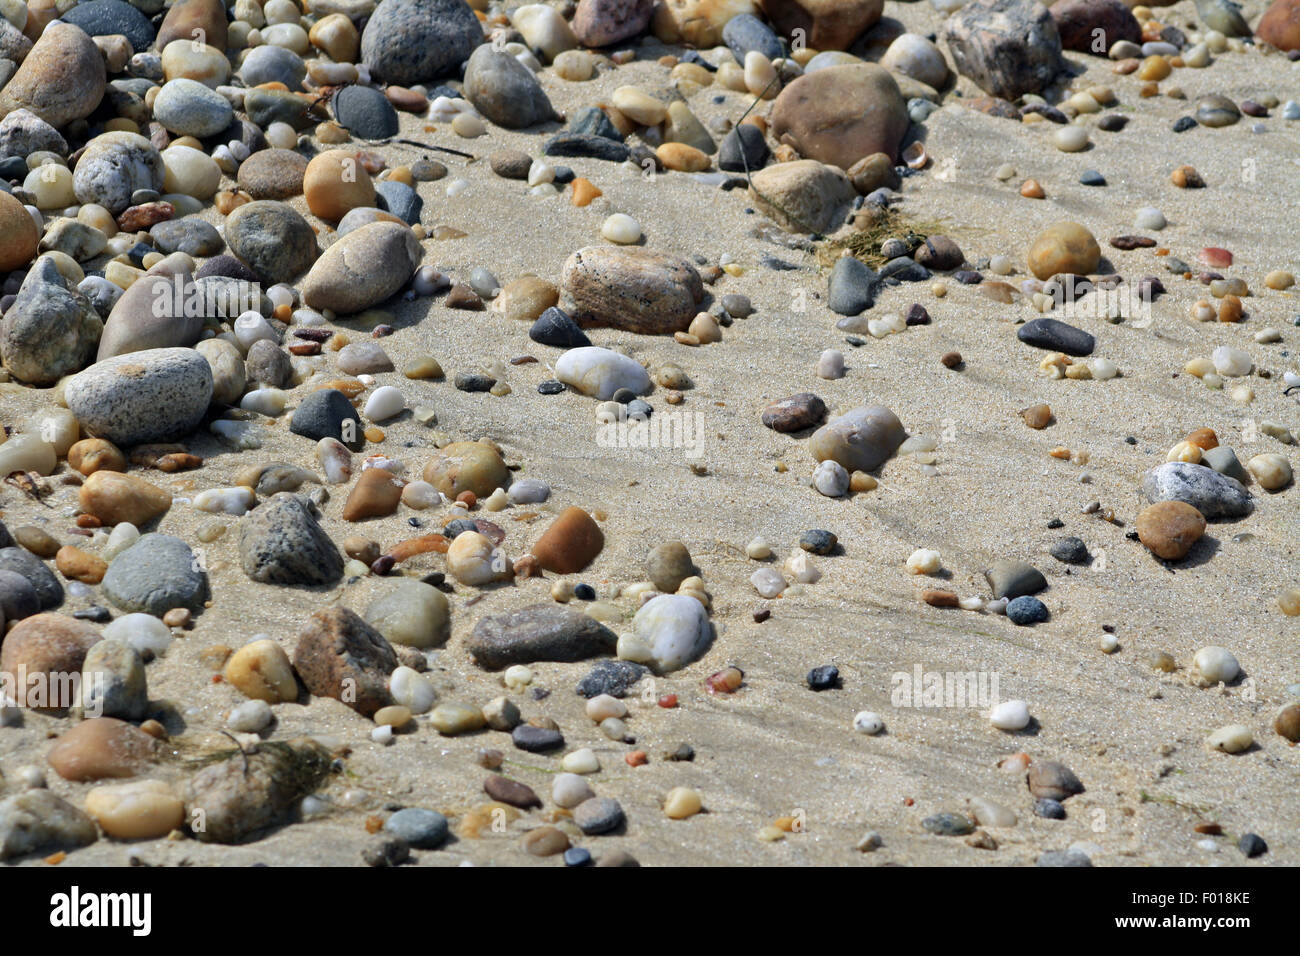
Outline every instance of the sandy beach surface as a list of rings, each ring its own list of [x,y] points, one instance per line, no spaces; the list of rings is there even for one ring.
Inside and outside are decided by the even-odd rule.
[[[398,419],[379,450],[420,471],[438,434],[497,441],[517,473],[552,485],[549,502],[492,515],[518,558],[567,505],[604,512],[605,550],[580,579],[605,597],[643,576],[647,548],[676,538],[686,543],[711,593],[715,640],[703,658],[629,695],[628,727],[650,762],[635,769],[587,717],[573,687],[591,663],[532,665],[545,699],[510,693],[526,717],[553,717],[571,748],[591,746],[604,766],[591,785],[624,806],[628,824],[615,835],[573,838],[595,855],[625,849],[644,865],[1031,865],[1042,852],[1089,842],[1095,866],[1240,865],[1235,838],[1255,831],[1271,849],[1252,865],[1300,864],[1299,752],[1271,730],[1272,715],[1297,679],[1297,619],[1280,613],[1276,596],[1296,580],[1297,491],[1259,492],[1251,517],[1212,524],[1186,561],[1166,566],[1128,535],[1141,508],[1140,478],[1192,429],[1210,427],[1240,455],[1294,451],[1255,430],[1264,419],[1300,426],[1300,411],[1280,380],[1295,364],[1297,297],[1263,287],[1266,272],[1300,267],[1295,198],[1300,126],[1279,116],[1175,134],[1170,126],[1203,96],[1300,98],[1300,64],[1252,50],[1174,74],[1187,99],[1141,98],[1136,77],[1114,75],[1111,60],[1067,52],[1076,88],[1109,85],[1129,123],[1120,133],[1094,131],[1088,151],[1064,154],[1051,144],[1052,123],[1022,124],[972,111],[951,91],[923,127],[931,167],[904,180],[898,211],[911,221],[939,221],[972,263],[1005,253],[1025,279],[1027,246],[1045,225],[1076,219],[1097,235],[1111,269],[1128,279],[1159,275],[1167,286],[1146,327],[1073,316],[1122,373],[1108,382],[1049,379],[1038,368],[1043,353],[1016,341],[1016,323],[1038,315],[1023,298],[1004,306],[948,278],[943,299],[925,282],[885,288],[871,315],[925,305],[933,323],[851,348],[825,303],[828,271],[813,253],[763,240],[751,197],[668,172],[648,178],[617,164],[561,159],[605,193],[586,209],[493,175],[485,157],[505,146],[539,154],[543,131],[490,131],[471,141],[403,115],[403,136],[474,153],[475,162],[442,153],[449,177],[420,185],[425,225],[455,225],[465,239],[423,242],[424,260],[460,279],[483,266],[503,283],[529,272],[557,282],[566,256],[598,238],[606,214],[623,211],[641,223],[647,247],[715,263],[726,254],[745,269],[706,288],[711,297],[743,292],[757,309],[705,348],[603,328],[589,331],[594,345],[622,349],[652,370],[672,361],[693,379],[682,406],[667,407],[658,388],[647,400],[698,427],[703,449],[601,447],[591,398],[537,393],[559,353],[528,340],[528,324],[444,307],[441,299],[390,302],[397,332],[381,341],[397,366],[432,354],[449,374],[435,383],[378,375],[439,415],[434,428]],[[352,751],[322,793],[335,810],[237,847],[164,839],[127,843],[104,840],[69,854],[66,865],[360,865],[368,817],[393,804],[435,808],[453,820],[485,801],[478,749],[501,748],[507,774],[548,797],[559,757],[524,753],[495,731],[443,738],[424,721],[386,747],[369,741],[371,723],[332,699],[277,705],[272,738],[326,734]],[[317,590],[256,585],[241,571],[232,529],[206,549],[213,603],[148,671],[150,700],[164,703],[175,754],[153,776],[182,780],[194,754],[230,746],[218,732],[241,694],[214,678],[203,649],[268,634],[291,652],[310,613],[336,603],[361,611],[393,582],[372,577]],[[758,418],[770,402],[814,390],[834,414],[868,403],[888,405],[911,433],[940,439],[934,477],[905,457],[888,461],[875,490],[832,500],[813,491],[806,436],[771,432]],[[925,606],[904,561],[918,547],[938,549],[952,591],[989,597],[982,571],[998,558],[1025,559],[1047,574],[1050,622],[1019,628],[1002,616]],[[463,645],[481,616],[550,599],[552,575],[485,590],[456,586],[449,643],[427,656],[440,699],[481,705],[504,692],[499,675],[475,667]],[[1158,244],[1191,263],[1202,246],[1227,247],[1252,291],[1242,324],[1196,323],[1187,313],[1205,287],[1167,274],[1153,249],[1118,252],[1105,239],[1134,232],[1135,211],[1150,204],[1169,219]],[[995,675],[1001,698],[1027,701],[1035,723],[1016,735],[991,728],[984,707],[894,707],[895,675],[917,669]],[[147,476],[179,496],[228,485],[249,462],[291,462],[313,469],[312,444],[289,433],[288,416],[262,422],[270,438],[259,451],[234,453],[205,434],[188,443],[206,462],[196,472]],[[761,534],[779,568],[808,528],[834,531],[843,552],[813,559],[823,577],[766,603],[753,590],[745,543]],[[417,865],[556,865],[523,853],[520,838],[554,813],[550,800],[507,828],[416,853]],[[667,86],[666,48],[649,42],[633,62],[582,84],[539,75],[556,109],[570,114],[626,85]],[[998,769],[998,760],[1017,751],[1070,766],[1086,786],[1061,821],[1035,818],[1023,775]],[[974,796],[1014,809],[1018,825],[992,829],[996,852],[924,832],[923,817],[963,809]],[[1244,406],[1181,370],[1222,344],[1244,348],[1272,378],[1251,377],[1256,400]],[[68,541],[77,489],[57,484],[43,506],[6,484],[0,495],[6,525],[35,524]],[[72,720],[32,714],[0,735],[0,769],[36,763]],[[341,521],[342,489],[332,487],[322,523],[336,541],[358,532],[387,545],[412,535],[409,510],[358,527]],[[1240,659],[1246,680],[1225,688],[1200,689],[1188,678],[1192,655],[1205,644],[1224,644]],[[506,397],[456,391],[450,379],[525,354],[540,361],[508,368]],[[739,118],[753,98],[710,86],[688,100],[699,119]],[[1206,750],[1205,735],[1232,722],[1252,728],[1257,746],[1236,756]],[[889,2],[884,14],[925,35],[944,22],[930,4]],[[206,515],[178,502],[156,526],[193,544]],[[675,822],[659,806],[674,786],[697,788],[707,812]],[[48,392],[6,388],[3,422],[17,423],[48,400]],[[1064,534],[1082,537],[1095,559],[1090,567],[1057,563],[1047,551]],[[745,686],[732,696],[706,693],[704,678],[730,663],[744,670]],[[834,382],[816,378],[817,357],[828,347],[844,351],[848,374]],[[843,688],[813,694],[804,675],[824,663],[839,667]],[[1039,401],[1051,405],[1056,422],[1042,432],[1026,428],[1016,412]],[[759,828],[792,814],[805,826],[776,843],[759,841]],[[1175,189],[1168,175],[1183,163],[1196,167],[1208,188]],[[853,732],[855,713],[878,711],[887,729],[875,738]],[[1192,2],[1158,10],[1162,23],[1195,27]],[[79,806],[88,787],[48,774],[50,788]],[[1146,655],[1164,650],[1181,665],[1173,674],[1152,670]],[[404,568],[412,576],[443,569],[442,556],[426,555]],[[1217,853],[1198,846],[1204,822],[1221,824]],[[1031,176],[1045,187],[1046,200],[1021,198],[1018,184]],[[1089,453],[1086,466],[1048,456],[1056,446]],[[693,763],[661,759],[684,741],[696,750]],[[1251,336],[1266,325],[1282,330],[1281,342],[1261,345]],[[854,848],[868,829],[884,837],[874,854]],[[381,151],[406,162],[426,154],[396,144]],[[1104,189],[1078,184],[1088,168],[1106,176]],[[1119,639],[1118,653],[1099,650],[1105,626]],[[938,363],[949,349],[965,358],[959,371]],[[781,272],[760,264],[766,254],[796,266]],[[1124,524],[1083,511],[1094,500]],[[459,177],[469,190],[449,199],[445,187]],[[675,710],[654,705],[661,693],[677,694]],[[993,175],[1004,162],[1018,171],[1008,182]],[[980,92],[963,77],[956,90],[968,98]],[[369,329],[339,321],[359,341]]]

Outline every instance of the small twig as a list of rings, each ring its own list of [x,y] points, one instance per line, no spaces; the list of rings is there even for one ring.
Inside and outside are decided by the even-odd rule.
[[[249,769],[248,755],[237,738],[234,735],[223,729],[219,732],[230,738],[237,748],[243,759],[243,772],[246,777]]]

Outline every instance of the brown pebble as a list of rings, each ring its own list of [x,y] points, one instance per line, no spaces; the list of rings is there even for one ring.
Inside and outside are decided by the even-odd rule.
[[[956,351],[950,351],[943,354],[940,358],[941,364],[950,369],[956,369],[964,363],[961,354]]]
[[[526,834],[522,842],[523,848],[529,855],[540,857],[547,857],[562,853],[570,848],[570,841],[563,831],[553,826],[543,826],[535,829]]]
[[[60,547],[55,557],[56,567],[65,579],[77,581],[89,585],[96,585],[101,582],[108,568],[107,563],[99,556],[91,554],[71,545]]]
[[[165,625],[172,628],[183,628],[188,627],[192,619],[192,613],[188,608],[179,607],[171,609],[165,613],[162,619]]]
[[[1190,443],[1204,450],[1210,450],[1219,446],[1217,435],[1213,429],[1207,427],[1195,430],[1186,436],[1185,440]]]
[[[484,784],[484,791],[495,800],[521,809],[541,808],[542,802],[533,789],[526,785],[499,775],[494,775],[487,778]]]
[[[1291,703],[1284,706],[1277,712],[1273,724],[1273,728],[1276,733],[1293,743],[1300,742],[1300,704]]]
[[[45,560],[51,559],[55,557],[61,546],[58,540],[42,529],[29,525],[17,528],[12,532],[12,536],[19,545],[28,551]]]
[[[1136,522],[1139,539],[1156,556],[1166,560],[1178,560],[1186,556],[1196,542],[1205,532],[1206,520],[1195,507],[1180,501],[1161,501],[1148,506],[1139,515]]]
[[[958,595],[954,592],[942,589],[926,589],[921,592],[922,601],[928,605],[935,607],[949,608],[958,606]]]
[[[1020,193],[1024,198],[1039,199],[1044,199],[1046,194],[1044,188],[1035,180],[1029,179],[1024,182],[1020,188]]]
[[[1045,428],[1052,420],[1052,412],[1048,404],[1040,403],[1021,409],[1019,413],[1027,426],[1037,430]]]
[[[400,501],[402,488],[401,481],[390,472],[380,468],[370,468],[364,470],[348,496],[343,509],[343,520],[348,521],[358,521],[366,518],[385,517],[395,512]]]
[[[1205,182],[1196,169],[1188,165],[1184,165],[1177,168],[1171,175],[1171,182],[1179,188],[1195,189],[1205,187]]]
[[[531,549],[541,568],[560,574],[570,574],[583,570],[602,550],[604,543],[604,534],[589,514],[579,507],[572,506],[563,511]]]

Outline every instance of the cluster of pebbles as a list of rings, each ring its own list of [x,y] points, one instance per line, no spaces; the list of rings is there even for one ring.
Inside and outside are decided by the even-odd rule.
[[[655,749],[679,709],[725,707],[757,690],[726,619],[769,628],[837,576],[836,561],[863,544],[816,527],[774,549],[763,536],[690,553],[714,502],[681,507],[682,525],[633,534],[621,516],[550,483],[545,455],[521,460],[504,431],[440,422],[440,388],[512,409],[512,430],[546,432],[550,414],[514,391],[527,380],[543,402],[585,401],[597,425],[646,424],[676,411],[731,403],[788,444],[777,468],[831,519],[839,502],[905,509],[883,487],[901,469],[940,479],[948,441],[875,398],[831,404],[811,390],[764,401],[688,375],[694,349],[721,350],[765,318],[746,292],[753,264],[671,250],[657,223],[610,206],[601,187],[628,176],[708,188],[777,245],[758,259],[758,275],[803,269],[788,259],[830,252],[813,304],[790,321],[819,322],[850,349],[826,348],[805,369],[807,388],[835,388],[872,349],[882,368],[896,336],[963,320],[954,302],[967,293],[1003,308],[1031,375],[1055,397],[1008,413],[1004,427],[1040,433],[1044,466],[1087,485],[1091,454],[1050,440],[1076,389],[1104,389],[1127,374],[1116,327],[1136,324],[1155,298],[1175,299],[1191,320],[1240,333],[1172,369],[1256,418],[1267,451],[1240,456],[1205,419],[1170,423],[1167,452],[1133,484],[1142,506],[1086,506],[1172,572],[1222,562],[1206,536],[1294,507],[1289,394],[1300,382],[1282,350],[1294,261],[1236,268],[1232,249],[1161,245],[1167,217],[1154,205],[1133,210],[1132,232],[1108,237],[1064,212],[1019,249],[989,247],[974,261],[950,235],[906,229],[907,194],[947,175],[922,133],[939,109],[986,113],[991,137],[1016,124],[1064,154],[1098,154],[1149,98],[1184,100],[1180,77],[1268,55],[1285,86],[1300,47],[1300,1],[1275,0],[1253,30],[1232,2],[1201,0],[1186,31],[1152,8],[1081,0],[931,0],[946,19],[936,35],[908,32],[870,0],[594,0],[513,7],[490,0],[130,0],[0,0],[0,403],[4,522],[0,527],[0,764],[0,858],[61,859],[101,840],[241,845],[284,823],[364,832],[359,861],[383,867],[509,833],[500,862],[554,857],[568,865],[634,865],[639,827],[728,814],[688,741]],[[961,615],[977,633],[1046,629],[1082,634],[1048,578],[1097,560],[1080,536],[1052,543],[1050,573],[1008,551],[981,567],[949,568],[922,526],[892,571],[922,621]],[[553,275],[502,275],[485,248],[466,269],[438,264],[474,227],[453,217],[477,163],[525,199],[590,208],[589,237]],[[1246,706],[1252,648],[1226,636],[1183,663],[1155,653],[1149,668],[1229,701],[1203,745],[1224,760],[1262,750],[1281,761],[1300,737],[1300,685],[1255,687],[1270,713]],[[1032,817],[1057,822],[1085,789],[1028,700],[1010,699],[985,709],[989,763],[1024,780]],[[442,742],[482,786],[454,797],[369,790],[348,765],[355,749],[424,761],[419,742]],[[877,822],[853,847],[874,853],[903,829],[992,851],[1020,819],[1002,797]],[[1249,101],[1202,95],[1172,127],[1246,135],[1300,119],[1296,101],[1261,92]],[[862,677],[812,661],[801,693],[836,702],[840,733],[889,747],[891,715],[864,706]],[[206,625],[288,593],[314,609],[283,634]],[[482,337],[480,364],[444,371],[434,314],[455,315],[452,335]],[[576,675],[584,720],[560,727],[539,674]],[[1050,833],[1028,858],[1042,865],[1089,865],[1102,847],[1080,839],[1063,849]],[[551,95],[634,67],[638,78],[562,112]],[[1043,184],[1005,162],[980,185],[1052,203]],[[1300,613],[1300,587],[1274,586],[1261,613],[1278,629]],[[526,324],[534,353],[501,358],[490,323]],[[794,843],[805,821],[793,811],[758,826],[758,843]],[[1066,54],[1112,64],[1113,84],[1072,82]],[[180,643],[190,667],[159,696],[152,677]],[[933,355],[935,376],[980,376],[956,350]],[[614,565],[606,541],[637,537],[642,566]],[[1179,191],[1223,188],[1182,164],[1168,182]],[[669,342],[675,361],[644,362],[626,342]],[[1263,836],[1231,833],[1247,858],[1268,852]],[[1110,627],[1092,639],[1107,656],[1126,650]],[[1224,828],[1200,821],[1196,838],[1211,853]],[[1020,733],[1044,733],[1034,755],[1018,751]],[[185,700],[216,685],[217,710]],[[1107,176],[1088,168],[1078,183],[1105,190]],[[333,731],[310,726],[324,700]],[[80,680],[75,695],[53,692],[68,674]]]

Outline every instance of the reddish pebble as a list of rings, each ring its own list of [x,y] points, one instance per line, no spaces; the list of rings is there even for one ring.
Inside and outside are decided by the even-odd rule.
[[[1205,247],[1198,255],[1198,260],[1203,264],[1215,268],[1223,268],[1233,265],[1233,256],[1231,252],[1225,249],[1216,247]]]
[[[629,753],[625,756],[625,761],[629,766],[634,767],[645,765],[648,761],[645,751],[637,750]]]
[[[676,707],[678,703],[677,694],[669,694],[661,695],[658,699],[658,706],[665,709],[671,709]]]
[[[716,672],[706,679],[706,687],[709,692],[715,694],[724,693],[729,694],[739,689],[743,681],[744,675],[740,669],[733,666]]]
[[[456,501],[462,503],[468,508],[472,509],[477,502],[477,496],[471,491],[464,491],[456,497]]]

